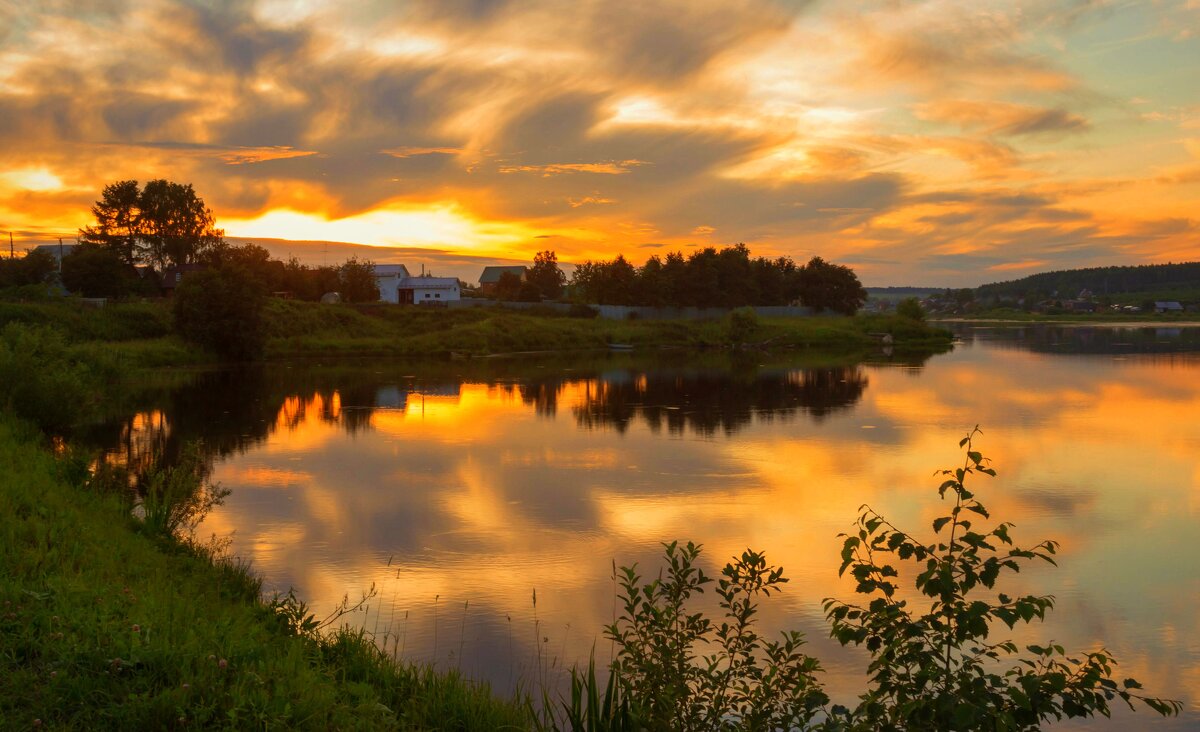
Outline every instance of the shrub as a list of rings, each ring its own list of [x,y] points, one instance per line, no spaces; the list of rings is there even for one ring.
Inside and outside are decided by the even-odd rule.
[[[1111,715],[1109,702],[1142,703],[1163,716],[1179,714],[1182,703],[1143,695],[1136,679],[1114,680],[1115,659],[1104,649],[1069,657],[1062,645],[1027,645],[1023,652],[1012,640],[988,641],[993,629],[1041,620],[1054,605],[1053,596],[989,596],[1002,575],[1034,559],[1053,563],[1058,544],[1047,540],[1024,550],[1013,545],[1009,523],[999,523],[984,534],[972,522],[991,518],[964,483],[974,474],[996,475],[986,459],[972,447],[977,428],[959,443],[967,453],[962,467],[945,471],[938,495],[954,499],[949,513],[933,520],[934,541],[924,544],[864,506],[854,534],[844,536],[840,570],[857,580],[857,592],[872,598],[862,605],[827,599],[824,605],[832,636],[842,644],[864,645],[870,656],[868,687],[856,707],[830,706],[817,678],[819,662],[799,652],[802,640],[797,632],[784,633],[779,641],[767,642],[754,631],[755,598],[776,592],[787,579],[760,554],[749,550],[724,567],[717,591],[728,619],[719,626],[685,605],[711,581],[697,565],[699,546],[666,544],[666,570],[644,585],[635,568],[622,568],[619,578],[624,613],[605,633],[619,646],[607,688],[601,694],[593,671],[573,671],[571,699],[563,704],[563,725],[572,730],[617,729],[736,730],[812,729],[863,732],[874,730],[1036,730],[1052,720]],[[917,564],[914,587],[930,605],[920,613],[900,596],[900,566]],[[900,561],[889,565],[887,554]]]
[[[926,314],[924,309],[921,305],[919,299],[915,297],[910,297],[902,300],[897,304],[896,309],[897,315],[917,321],[924,322],[926,318]]]
[[[234,267],[225,267],[190,274],[182,280],[174,295],[173,308],[176,329],[184,338],[211,350],[225,358],[237,360],[249,360],[261,355],[265,341],[265,334],[262,315],[264,297],[257,282],[244,270]]]
[[[734,343],[741,343],[746,341],[750,338],[759,330],[760,324],[757,314],[752,307],[743,307],[733,310],[728,317],[728,333],[730,341]]]
[[[13,322],[0,329],[0,408],[5,408],[51,432],[65,432],[94,407],[96,376],[88,365],[73,357],[62,333],[54,328]]]
[[[188,444],[176,462],[169,466],[155,465],[138,478],[138,489],[142,495],[143,529],[153,535],[165,538],[182,538],[180,532],[186,529],[190,534],[213,508],[221,504],[230,491],[205,479],[205,463],[198,445]]]

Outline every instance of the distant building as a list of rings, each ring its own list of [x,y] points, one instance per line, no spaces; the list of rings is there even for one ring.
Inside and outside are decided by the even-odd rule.
[[[165,269],[162,274],[161,283],[161,288],[166,295],[171,295],[185,277],[196,272],[204,271],[208,269],[208,265],[198,264],[183,264],[185,265],[172,266]]]
[[[485,267],[479,278],[479,289],[481,294],[486,295],[491,295],[495,294],[496,287],[502,275],[507,272],[517,276],[522,282],[526,279],[527,267],[523,265],[516,265],[514,266],[489,266]]]
[[[55,261],[57,267],[61,269],[61,261],[63,257],[68,256],[76,249],[77,244],[43,244],[35,247],[26,253],[31,254],[35,252],[43,252],[50,255]]]
[[[429,305],[461,300],[460,284],[457,278],[449,277],[435,277],[428,275],[423,275],[416,277],[409,277],[398,283],[397,294],[399,304]]]
[[[1074,312],[1085,312],[1092,313],[1096,311],[1096,304],[1089,300],[1070,300],[1064,301],[1063,305],[1066,310]]]
[[[381,301],[396,304],[438,304],[462,299],[458,278],[444,277],[435,277],[428,275],[412,276],[404,264],[376,265],[374,269]]]
[[[377,285],[380,292],[380,301],[399,304],[399,287],[401,282],[412,277],[404,264],[380,264],[373,266]]]
[[[1154,303],[1155,313],[1180,313],[1184,310],[1181,304],[1176,301],[1157,301]]]

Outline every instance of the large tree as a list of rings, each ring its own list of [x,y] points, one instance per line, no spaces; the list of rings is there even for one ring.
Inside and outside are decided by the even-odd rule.
[[[535,255],[533,266],[529,268],[526,274],[526,282],[534,286],[542,298],[553,300],[557,299],[561,294],[566,281],[566,276],[558,266],[556,254],[552,251],[543,251]]]
[[[818,311],[829,310],[849,315],[855,313],[866,302],[867,294],[853,270],[847,267],[830,263],[819,257],[814,257],[799,271],[801,303]]]
[[[100,245],[117,252],[127,264],[149,264],[160,270],[172,266],[215,260],[224,246],[223,231],[216,229],[213,213],[196,194],[191,185],[159,179],[150,181],[141,189],[136,180],[119,181],[104,187],[101,199],[91,208],[97,223],[80,230],[82,241]]]
[[[351,257],[340,267],[339,276],[340,293],[343,301],[352,303],[361,302],[373,302],[380,300],[380,293],[374,269],[374,263],[369,260],[360,260],[356,257]]]

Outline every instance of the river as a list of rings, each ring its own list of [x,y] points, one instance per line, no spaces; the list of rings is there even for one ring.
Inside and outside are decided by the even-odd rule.
[[[759,549],[791,579],[784,593],[763,603],[763,629],[800,629],[826,668],[825,682],[835,700],[850,704],[863,685],[866,656],[830,641],[820,605],[824,597],[853,598],[853,582],[837,578],[839,533],[850,529],[861,504],[868,504],[901,527],[925,533],[941,510],[934,471],[962,463],[958,439],[979,424],[976,446],[991,460],[998,477],[977,479],[974,489],[996,519],[1013,522],[1017,544],[1061,541],[1059,566],[1034,566],[1003,581],[1007,594],[1053,594],[1058,605],[1046,622],[1003,633],[1025,644],[1052,640],[1078,652],[1106,645],[1120,663],[1118,675],[1136,677],[1154,694],[1186,700],[1189,709],[1180,719],[1157,722],[1145,710],[1135,720],[1158,729],[1196,729],[1200,684],[1200,331],[1192,328],[981,327],[955,324],[960,340],[949,353],[920,357],[878,355],[861,362],[814,354],[639,354],[454,362],[291,363],[207,374],[160,390],[97,434],[116,460],[136,463],[201,438],[212,459],[211,478],[232,491],[198,531],[230,538],[230,551],[251,561],[270,592],[293,588],[319,616],[375,587],[366,608],[341,619],[375,632],[391,653],[488,680],[499,691],[559,685],[568,667],[593,653],[602,665],[613,651],[602,630],[617,608],[612,566],[636,564],[648,575],[658,571],[661,542],[679,539],[704,544],[703,564],[711,573],[746,548]],[[1087,728],[1118,729],[1132,721],[1119,713],[1115,721],[1087,722]]]

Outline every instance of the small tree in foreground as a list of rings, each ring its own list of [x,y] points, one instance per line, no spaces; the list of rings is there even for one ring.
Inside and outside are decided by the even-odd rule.
[[[266,338],[262,314],[265,299],[259,283],[246,271],[237,267],[226,267],[192,273],[183,278],[175,293],[172,305],[176,331],[184,338],[205,347],[230,360],[251,360],[261,355]]]
[[[1014,546],[1005,522],[983,533],[972,522],[989,519],[989,512],[964,485],[969,476],[996,473],[972,444],[977,429],[960,441],[967,453],[963,467],[946,472],[938,494],[954,499],[949,513],[932,521],[936,539],[926,545],[865,506],[853,534],[845,536],[840,573],[850,572],[860,593],[872,598],[862,605],[825,600],[832,636],[843,644],[864,645],[872,658],[868,668],[868,689],[856,707],[830,706],[818,680],[819,662],[801,653],[801,634],[787,631],[774,643],[761,638],[753,628],[757,598],[778,592],[785,580],[782,569],[768,565],[763,555],[749,550],[725,566],[717,588],[727,619],[719,625],[685,607],[689,599],[712,581],[697,565],[700,546],[666,544],[667,570],[645,585],[635,568],[622,568],[619,576],[624,613],[606,632],[618,647],[607,689],[601,695],[593,673],[573,673],[572,698],[564,707],[565,727],[574,730],[620,729],[725,730],[1036,730],[1052,720],[1111,715],[1110,703],[1118,699],[1133,708],[1138,700],[1165,717],[1180,713],[1182,703],[1142,695],[1136,679],[1114,680],[1115,661],[1106,650],[1070,655],[1058,644],[1018,646],[1010,640],[989,643],[989,635],[999,627],[1042,620],[1055,603],[1051,596],[989,596],[1002,575],[1033,559],[1052,563],[1058,544],[1047,540],[1025,550]],[[919,564],[914,588],[931,603],[920,612],[899,596],[901,565]]]
[[[949,513],[931,522],[936,538],[928,544],[897,528],[868,506],[863,507],[855,534],[845,535],[840,573],[848,571],[857,582],[857,592],[872,598],[864,604],[850,604],[831,599],[824,602],[833,637],[843,644],[864,645],[873,658],[868,667],[870,685],[855,711],[837,710],[852,727],[866,729],[1035,730],[1048,721],[1110,714],[1109,702],[1119,699],[1131,707],[1136,699],[1163,715],[1179,713],[1182,704],[1139,695],[1140,684],[1133,679],[1113,680],[1115,661],[1106,650],[1068,655],[1061,645],[1027,645],[1023,652],[1012,640],[988,641],[996,627],[1042,620],[1055,603],[1052,596],[1013,597],[993,589],[1004,572],[1018,572],[1024,563],[1039,560],[1053,564],[1058,544],[1050,539],[1026,549],[1015,547],[1009,533],[1012,524],[1000,522],[988,531],[977,530],[975,524],[991,516],[965,484],[975,474],[996,475],[986,458],[972,447],[978,428],[960,441],[967,454],[962,467],[944,472],[938,495],[954,500]],[[898,596],[901,563],[915,563],[922,569],[915,578],[915,589],[930,602],[920,610]]]

